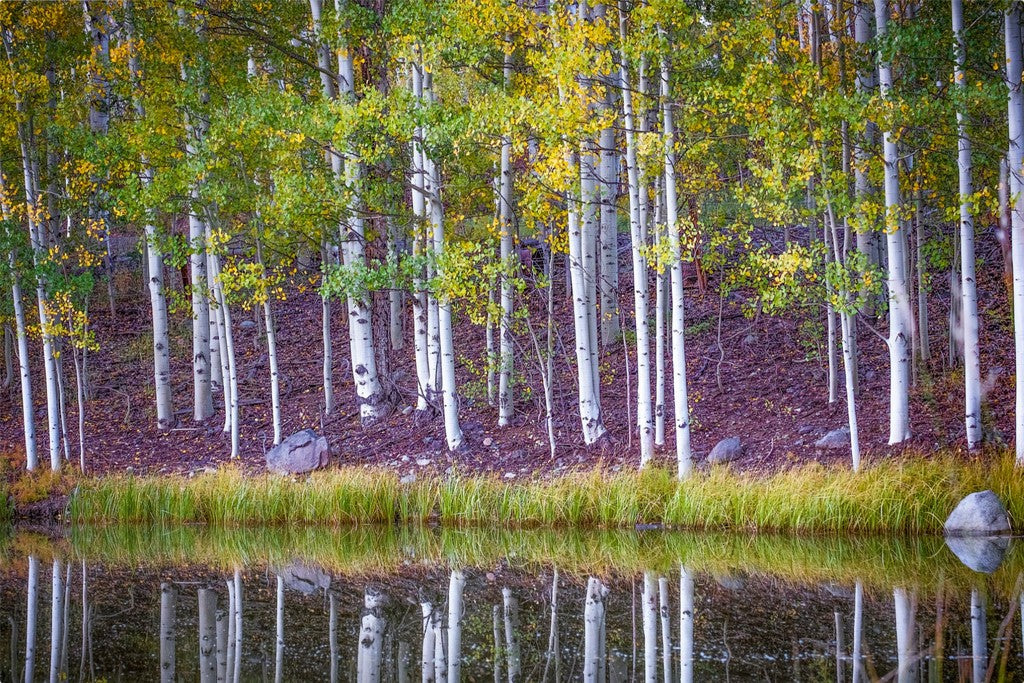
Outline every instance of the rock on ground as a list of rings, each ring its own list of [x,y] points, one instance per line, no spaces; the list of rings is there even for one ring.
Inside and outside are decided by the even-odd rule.
[[[301,564],[291,564],[280,571],[286,589],[296,591],[306,595],[310,595],[319,590],[330,588],[331,580],[330,576],[318,569]]]
[[[707,460],[708,464],[716,464],[730,462],[740,458],[743,454],[744,448],[739,437],[729,437],[718,442],[708,455]]]
[[[266,455],[266,467],[273,472],[281,474],[301,474],[325,467],[329,462],[329,450],[326,438],[319,435],[311,429],[306,429],[291,435],[284,439],[282,443],[270,449]]]
[[[946,543],[949,548],[964,565],[976,572],[989,574],[994,572],[1001,564],[1009,547],[1010,539],[1007,535],[990,537],[946,537]]]
[[[944,523],[944,532],[946,536],[988,536],[1008,534],[1011,530],[1007,511],[996,494],[990,490],[971,493],[962,499]]]
[[[828,450],[837,449],[845,449],[850,447],[850,432],[848,427],[843,427],[829,432],[813,443],[816,449],[824,449]]]

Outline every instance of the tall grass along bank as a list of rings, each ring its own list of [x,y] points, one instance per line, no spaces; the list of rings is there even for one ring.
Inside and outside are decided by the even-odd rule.
[[[446,526],[510,525],[528,527],[620,528],[649,523],[689,529],[729,529],[818,533],[863,533],[924,534],[939,532],[947,515],[965,494],[991,487],[1006,504],[1016,529],[1024,523],[1024,477],[1008,457],[969,460],[941,457],[889,459],[858,472],[812,465],[767,475],[737,473],[723,468],[700,473],[680,483],[667,471],[652,468],[641,472],[615,473],[599,470],[547,479],[513,482],[490,476],[453,476],[442,479],[425,478],[403,485],[395,472],[353,468],[324,471],[305,478],[249,476],[230,469],[189,478],[113,476],[81,481],[68,502],[73,523],[128,523],[181,522],[217,525],[316,524],[404,524],[436,521]]]

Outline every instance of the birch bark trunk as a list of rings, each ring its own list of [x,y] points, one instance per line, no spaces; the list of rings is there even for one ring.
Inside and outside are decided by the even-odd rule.
[[[637,164],[635,124],[634,120],[633,101],[626,56],[623,52],[621,56],[620,74],[626,142],[626,165],[629,207],[631,247],[633,275],[634,317],[637,357],[637,424],[639,433],[640,467],[644,467],[653,458],[655,438],[655,428],[651,395],[650,350],[648,319],[648,271],[644,250],[647,245],[645,226],[641,223],[641,190]],[[619,20],[620,43],[626,40],[626,12],[620,5]]]
[[[176,675],[176,618],[177,588],[172,584],[164,582],[161,587],[159,646],[160,658],[160,677],[161,683],[172,683],[177,680]]]
[[[666,226],[672,260],[671,271],[672,315],[672,358],[675,432],[678,476],[682,480],[691,474],[693,467],[689,414],[686,369],[683,277],[681,256],[680,231],[678,222],[675,171],[674,128],[670,86],[670,70],[668,57],[661,57],[661,87],[664,147]]]
[[[21,283],[13,250],[8,256],[8,262],[12,278],[11,292],[13,309],[15,318],[15,325],[22,405],[22,423],[26,454],[26,470],[33,471],[38,467],[38,456],[36,438],[32,385],[25,311]],[[10,219],[10,209],[6,200],[6,191],[3,173],[0,173],[0,216],[6,221]]]
[[[502,272],[500,283],[500,296],[501,314],[499,323],[498,394],[498,427],[505,427],[510,423],[514,410],[512,391],[512,375],[514,368],[512,329],[513,303],[513,287],[512,278],[519,261],[513,257],[513,232],[511,150],[511,136],[506,132],[501,142],[499,187],[500,249]],[[503,66],[503,83],[506,90],[510,88],[512,73],[512,55],[506,50]]]
[[[911,369],[910,342],[912,323],[907,275],[906,230],[899,216],[901,206],[897,147],[892,130],[885,130],[883,136],[884,178],[886,214],[886,240],[888,260],[887,283],[889,299],[890,427],[889,444],[901,443],[910,438],[909,393]],[[886,37],[889,14],[888,0],[874,0],[876,32],[880,38]],[[889,99],[892,83],[891,64],[879,55],[879,91],[883,100]]]
[[[975,274],[975,260],[973,207],[970,198],[974,194],[972,171],[972,149],[967,127],[967,115],[964,104],[957,107],[959,191],[960,197],[961,299],[962,305],[965,384],[965,422],[968,448],[972,450],[980,446],[982,439],[981,410],[981,391],[978,308]],[[966,102],[965,62],[966,58],[966,44],[964,33],[963,0],[952,0],[952,22],[956,45],[954,79],[957,88]]]
[[[461,676],[462,650],[462,625],[464,612],[463,593],[465,585],[465,578],[461,570],[456,569],[451,572],[449,585],[448,600],[448,683],[459,683]]]
[[[1008,117],[1009,143],[1008,164],[1011,232],[1011,248],[1013,271],[1013,311],[1015,350],[1015,448],[1017,465],[1024,465],[1024,207],[1022,169],[1024,162],[1024,93],[1021,86],[1022,64],[1021,31],[1022,4],[1014,1],[1005,14],[1005,36],[1008,90]]]
[[[694,677],[694,665],[693,661],[694,645],[694,577],[692,572],[684,566],[680,564],[680,683],[693,683]]]

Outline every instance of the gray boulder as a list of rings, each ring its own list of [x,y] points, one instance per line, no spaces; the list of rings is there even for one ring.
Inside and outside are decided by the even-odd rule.
[[[843,427],[829,432],[813,443],[814,447],[818,449],[831,450],[846,449],[850,447],[850,432],[848,427]]]
[[[1002,563],[1010,544],[1010,538],[1005,536],[978,537],[946,537],[946,543],[949,548],[964,565],[976,572],[988,574],[993,573]]]
[[[325,467],[329,461],[329,450],[326,438],[319,435],[311,429],[306,429],[291,435],[284,439],[282,443],[270,449],[266,455],[266,461],[267,467],[270,471],[281,474],[300,474]]]
[[[943,533],[947,536],[961,537],[966,536],[991,536],[1008,534],[1011,530],[1007,511],[996,494],[990,490],[972,493],[963,498],[946,520]]]
[[[741,457],[744,452],[744,448],[739,437],[729,437],[718,442],[711,451],[707,457],[708,464],[717,464],[731,462]]]
[[[284,568],[280,573],[286,589],[296,591],[306,595],[310,595],[316,592],[330,587],[331,577],[322,571],[302,564],[293,564]]]

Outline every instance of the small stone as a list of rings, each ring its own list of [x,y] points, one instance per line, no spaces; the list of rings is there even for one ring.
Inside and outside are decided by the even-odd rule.
[[[798,434],[805,435],[813,433],[818,431],[817,427],[813,425],[803,425],[798,428]]]
[[[525,449],[515,449],[508,454],[508,457],[512,459],[521,459],[526,457],[527,453]]]
[[[850,432],[848,427],[843,427],[829,432],[815,442],[814,447],[818,449],[831,450],[845,449],[850,447]]]
[[[482,442],[483,447],[490,447],[493,443],[493,439],[490,437],[485,437]]]
[[[708,464],[719,464],[733,461],[743,456],[744,448],[739,437],[729,437],[718,442],[711,451],[707,457]]]
[[[266,455],[266,466],[271,471],[280,474],[301,474],[325,467],[329,461],[329,450],[326,438],[319,435],[311,429],[306,429],[291,435],[269,450]]]
[[[516,477],[516,473],[512,472],[508,472],[503,476],[507,479],[513,479]]]
[[[716,574],[712,576],[716,582],[723,588],[730,591],[739,592],[744,590],[746,583],[744,576],[737,574]]]
[[[213,474],[217,472],[218,471],[216,467],[208,466],[203,469],[203,473],[209,474]]]
[[[132,466],[128,466],[125,468],[125,472],[129,474],[130,474],[134,473],[134,469]]]
[[[497,579],[496,578],[495,574],[492,572],[487,572],[486,576],[486,580],[489,582],[493,582]]]
[[[403,416],[407,416],[412,413],[414,409],[413,406],[407,406],[402,409],[401,413]]]
[[[430,459],[426,458],[419,458],[421,459],[417,459],[416,464],[421,467],[424,467],[430,465],[432,461]]]
[[[1001,564],[1009,547],[1010,541],[1009,536],[996,536],[994,537],[946,537],[946,545],[963,564],[975,572],[990,574],[994,572]]]
[[[249,320],[247,319],[240,322],[240,327],[245,330],[250,330],[256,328],[256,322],[253,320]]]
[[[757,343],[758,337],[752,333],[745,336],[742,341],[742,345],[747,346],[751,346]]]
[[[279,571],[286,589],[295,591],[306,595],[310,595],[319,590],[329,589],[331,582],[330,576],[318,569],[309,567],[303,564],[293,564]]]
[[[405,455],[402,455],[400,459],[402,463],[408,463],[410,460],[409,456]]]
[[[409,485],[415,483],[417,478],[415,472],[412,472],[400,478],[400,484],[405,485]]]
[[[1009,515],[997,495],[991,489],[973,493],[963,498],[946,520],[943,533],[947,536],[961,537],[966,536],[994,536],[1010,533]]]
[[[423,445],[430,446],[434,444],[436,440],[436,438],[432,436],[426,436],[422,441]]]

